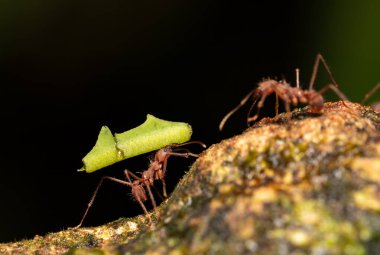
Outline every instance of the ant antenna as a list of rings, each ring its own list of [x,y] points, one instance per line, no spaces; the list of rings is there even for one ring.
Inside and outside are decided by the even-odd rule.
[[[366,102],[370,96],[371,97],[380,87],[380,83],[379,83],[374,87],[373,87],[371,91],[365,95],[365,96],[361,102],[360,103],[360,104],[364,104],[364,102]]]
[[[296,86],[299,90],[300,87],[299,74],[299,68],[297,68],[295,69],[296,73]]]
[[[191,144],[198,144],[202,146],[204,148],[208,147],[204,143],[200,141],[188,141],[190,142],[186,142],[181,144],[176,144],[172,146],[175,147],[180,147],[185,146]]]
[[[180,156],[187,158],[190,156],[197,157],[199,157],[199,154],[195,154],[190,152],[190,150],[184,148],[181,148],[173,150],[173,152],[170,152],[169,155]]]
[[[256,89],[253,89],[245,96],[235,108],[225,115],[225,116],[222,120],[219,125],[219,130],[221,131],[223,128],[227,120],[238,110],[244,105],[247,101],[256,91]]]
[[[316,57],[315,63],[313,69],[313,70],[311,78],[309,85],[309,90],[312,90],[314,85],[320,62],[321,61],[325,69],[328,74],[330,79],[333,83],[335,87],[338,87],[338,85],[335,80],[330,69],[327,64],[327,63],[323,57],[319,52]]]

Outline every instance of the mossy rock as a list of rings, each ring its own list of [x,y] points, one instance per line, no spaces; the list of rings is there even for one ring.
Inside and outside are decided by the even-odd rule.
[[[322,115],[310,114],[307,107],[288,114],[281,114],[272,119],[265,118],[241,134],[214,145],[203,152],[180,182],[168,200],[164,202],[152,216],[154,224],[150,226],[145,215],[129,219],[121,219],[99,227],[68,230],[21,242],[0,244],[0,251],[6,254],[106,254],[284,254],[378,254],[380,245],[380,116],[367,107],[347,102],[325,103]]]

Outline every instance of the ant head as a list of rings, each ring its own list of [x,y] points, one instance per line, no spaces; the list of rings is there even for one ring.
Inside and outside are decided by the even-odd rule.
[[[157,151],[156,153],[153,161],[151,161],[151,165],[155,162],[161,162],[168,158],[170,154],[169,153],[173,151],[173,145],[168,145],[170,146],[165,146],[165,147]]]
[[[156,170],[161,168],[161,162],[156,160],[155,160],[151,162],[149,168],[149,170],[153,170],[156,171]],[[165,153],[161,155],[165,156],[167,154]],[[159,157],[161,156],[160,154]]]
[[[310,107],[310,111],[313,113],[319,113],[321,112],[323,108],[324,100],[321,94],[314,91],[310,91],[309,96],[310,100],[309,103]]]

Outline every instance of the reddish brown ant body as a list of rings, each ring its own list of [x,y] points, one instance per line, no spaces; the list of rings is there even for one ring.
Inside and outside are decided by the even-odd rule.
[[[167,146],[157,151],[155,155],[153,160],[150,161],[150,165],[146,171],[142,172],[142,179],[148,181],[152,185],[155,180],[161,180],[163,187],[163,195],[165,198],[167,197],[166,186],[164,178],[166,174],[167,159],[171,156],[176,156],[188,158],[189,156],[198,157],[198,154],[191,153],[188,149],[182,148],[177,148],[185,145],[194,144],[198,144],[205,148],[207,148],[205,144],[199,141],[191,141],[183,144],[173,145]],[[186,152],[177,152],[182,150]]]
[[[154,159],[150,161],[148,169],[142,172],[140,177],[139,177],[127,169],[123,170],[128,181],[121,180],[113,177],[107,176],[102,177],[90,200],[79,224],[75,228],[79,228],[82,224],[91,206],[92,206],[100,187],[105,179],[108,179],[115,182],[131,187],[131,195],[140,205],[151,222],[151,220],[148,211],[143,202],[145,202],[148,198],[146,192],[147,189],[154,210],[156,210],[156,203],[150,187],[153,186],[155,180],[161,180],[163,187],[163,194],[165,198],[167,197],[165,180],[164,180],[166,173],[167,161],[170,156],[176,156],[188,158],[189,156],[198,157],[200,154],[195,154],[184,148],[177,148],[179,147],[191,144],[198,144],[205,148],[207,148],[205,144],[199,141],[193,141],[185,143],[169,145],[159,150],[155,153]],[[130,176],[134,177],[134,181],[131,180]],[[184,152],[178,152],[180,151],[186,151]]]
[[[321,54],[317,54],[310,83],[308,90],[302,90],[299,85],[299,70],[296,68],[296,75],[297,83],[295,88],[285,81],[278,81],[270,79],[262,81],[258,85],[258,87],[252,90],[241,100],[239,104],[224,117],[220,123],[219,130],[222,130],[226,122],[230,117],[233,114],[239,109],[252,97],[253,101],[247,115],[247,124],[249,127],[249,123],[254,121],[258,118],[261,107],[262,108],[267,97],[272,94],[276,94],[276,116],[278,113],[278,97],[284,102],[285,110],[290,113],[290,105],[296,106],[300,103],[309,104],[311,112],[316,113],[322,112],[324,100],[322,95],[326,90],[331,89],[343,100],[348,100],[344,94],[338,90],[338,86],[334,79],[326,62]],[[313,88],[320,61],[321,61],[333,84],[329,84],[319,91],[315,91]],[[257,101],[257,113],[252,117],[249,116],[253,108],[256,104]]]

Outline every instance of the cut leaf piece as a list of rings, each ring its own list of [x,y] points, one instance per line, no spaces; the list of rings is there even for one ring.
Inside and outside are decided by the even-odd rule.
[[[181,122],[176,122],[168,121],[157,118],[152,115],[148,114],[145,122],[139,126],[128,131],[115,135],[117,143],[117,147],[124,155],[127,158],[139,155],[148,152],[160,149],[171,144],[179,144],[190,140],[192,132],[192,128],[189,124]]]
[[[152,115],[148,114],[145,122],[137,127],[122,133],[113,135],[107,126],[103,126],[98,137],[98,140],[93,148],[82,160],[84,166],[77,171],[85,171],[88,173],[95,171],[125,159],[160,149],[168,145],[183,143],[190,140],[192,132],[192,128],[189,124],[182,122],[176,122],[168,121],[157,118]]]

